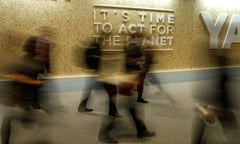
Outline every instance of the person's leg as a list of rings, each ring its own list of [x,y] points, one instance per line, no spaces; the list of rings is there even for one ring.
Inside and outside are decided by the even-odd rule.
[[[109,114],[110,116],[114,116],[117,117],[121,115],[119,114],[116,106],[116,96],[112,96],[114,97],[109,97]]]
[[[128,97],[127,109],[128,108],[131,118],[132,118],[136,128],[137,132],[137,136],[138,138],[149,137],[155,136],[155,132],[152,132],[148,130],[145,123],[143,119],[144,113],[143,105],[135,103],[134,99],[130,94]]]
[[[240,137],[240,132],[237,120],[235,116],[232,112],[228,111],[226,111],[226,112],[219,116],[219,121],[220,121],[223,128],[225,134],[228,139],[229,142],[232,143],[238,143],[240,140],[239,135]]]
[[[155,86],[156,86],[156,87],[158,91],[157,90],[156,94],[169,100],[172,105],[174,106],[176,103],[176,102],[170,95],[165,92],[163,86],[162,88],[162,83],[161,83],[159,78],[156,73],[148,73],[146,76],[148,82],[149,80],[149,83]]]
[[[42,109],[49,114],[51,114],[57,112],[66,112],[67,110],[67,109],[63,104],[60,96],[54,94],[58,91],[57,88],[56,84],[52,81],[54,80],[45,80],[45,85],[39,89],[38,100],[40,104],[41,109]]]
[[[137,114],[137,110],[135,106],[130,106],[129,109],[130,114],[133,119],[137,132],[137,136],[138,138],[149,137],[155,136],[155,132],[151,132],[148,130],[147,129],[147,128],[143,120],[140,118],[138,112]]]
[[[83,98],[78,107],[78,112],[89,112],[94,110],[92,109],[87,108],[87,103],[91,93],[91,89],[89,88],[88,90],[84,91],[84,93]]]
[[[107,143],[117,143],[118,141],[112,138],[109,133],[111,133],[109,132],[113,129],[115,121],[115,117],[107,116],[103,118],[100,129],[98,137],[99,141]]]
[[[103,85],[108,95],[109,99],[109,111],[108,113],[109,115],[103,118],[101,125],[101,126],[98,137],[99,141],[106,143],[118,143],[118,141],[112,138],[109,133],[113,128],[115,122],[115,118],[118,112],[117,113],[116,103],[115,105],[116,100],[115,98],[117,94],[117,88],[116,86],[111,84],[103,83]]]
[[[94,80],[87,80],[85,84],[85,86],[83,92],[82,99],[78,107],[78,112],[89,112],[94,110],[92,109],[87,108],[87,104],[90,96],[91,94],[91,92],[95,84]]]
[[[145,78],[144,76],[141,76],[138,81],[137,88],[138,95],[137,102],[144,103],[148,103],[148,101],[147,101],[142,98],[144,86],[144,82]]]
[[[193,125],[192,128],[192,135],[191,144],[201,144],[203,137],[205,129],[205,127],[206,127],[204,122],[203,121],[203,120],[196,116],[194,119]]]
[[[1,138],[2,144],[9,144],[11,131],[11,124],[12,118],[5,116],[4,115],[1,127]]]
[[[111,85],[111,84],[104,83],[104,87],[107,93],[108,93],[109,99],[109,110],[108,114],[111,116],[115,116],[113,117],[119,116],[119,114],[117,110],[116,104],[117,88],[115,85]]]
[[[146,126],[140,114],[143,114],[143,110],[141,108],[141,113],[138,113],[139,109],[136,105],[136,103],[132,92],[135,85],[134,83],[127,83],[125,84],[120,86],[120,93],[128,97],[127,101],[125,101],[126,103],[126,107],[128,110],[132,118],[136,128],[137,132],[137,134],[138,138],[149,137],[155,136],[155,132],[151,132],[147,130]],[[144,105],[138,104],[137,104],[138,106],[142,106]]]
[[[2,144],[8,144],[10,142],[11,128],[11,124],[12,120],[17,120],[21,122],[27,129],[29,125],[28,124],[31,120],[30,121],[30,117],[23,108],[17,107],[3,107],[4,114],[1,126],[1,138]]]

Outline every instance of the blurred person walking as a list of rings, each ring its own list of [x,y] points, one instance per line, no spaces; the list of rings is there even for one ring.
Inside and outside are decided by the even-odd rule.
[[[90,70],[94,73],[97,74],[98,72],[100,60],[101,52],[100,44],[96,42],[92,42],[89,47],[86,48],[84,54],[84,60],[85,64],[89,70]],[[78,112],[90,112],[94,110],[90,108],[87,108],[88,101],[91,94],[91,91],[96,87],[97,83],[96,78],[92,78],[94,79],[90,79],[86,80],[86,82],[84,86],[82,98],[80,103],[78,107]]]
[[[11,130],[11,126],[12,120],[16,119],[20,121],[24,124],[34,121],[35,117],[34,110],[38,110],[41,109],[40,100],[40,94],[39,89],[45,84],[44,80],[39,79],[39,75],[45,73],[43,72],[48,71],[49,63],[49,47],[46,47],[44,43],[37,38],[39,37],[30,37],[25,43],[23,50],[26,54],[24,56],[16,60],[17,61],[10,66],[9,74],[5,75],[5,77],[12,80],[11,84],[9,85],[6,106],[10,107],[10,111],[6,111],[2,123],[1,128],[2,144],[9,144],[10,140]]]
[[[48,26],[42,26],[38,29],[39,31],[39,36],[37,36],[38,42],[41,46],[42,47],[39,51],[39,55],[43,55],[42,57],[44,58],[45,63],[44,68],[45,66],[45,71],[42,75],[41,73],[41,79],[44,79],[45,83],[45,85],[40,89],[41,95],[41,106],[46,112],[51,113],[62,112],[66,112],[66,108],[63,105],[61,100],[59,96],[57,96],[51,95],[57,92],[57,89],[55,84],[53,84],[53,80],[50,77],[50,76],[53,71],[53,70],[50,63],[50,50],[47,55],[45,54],[44,49],[54,50],[56,47],[56,43],[54,43],[54,40],[56,36],[56,29],[54,29]]]
[[[143,48],[142,47],[143,39],[143,35],[139,33],[134,33],[136,34],[132,34],[124,50],[125,50],[126,58],[126,69],[128,73],[137,73],[139,74],[137,88],[138,95],[137,102],[142,103],[148,103],[148,101],[144,100],[142,96],[143,96],[144,82],[147,72],[148,74],[149,67],[152,63],[152,58],[150,54],[151,53],[144,52]]]
[[[155,135],[155,132],[152,132],[147,129],[146,125],[141,116],[139,116],[144,113],[141,110],[141,114],[139,112],[139,107],[136,106],[135,100],[133,100],[133,90],[136,86],[138,82],[137,77],[136,75],[119,75],[118,77],[114,77],[113,76],[112,81],[107,81],[103,82],[105,88],[108,93],[112,93],[113,95],[117,95],[118,89],[119,87],[119,93],[122,95],[127,96],[127,100],[128,100],[125,105],[135,125],[137,132],[137,136],[138,138],[151,137]],[[119,142],[112,137],[111,137],[110,133],[113,129],[116,124],[115,119],[116,121],[116,117],[109,115],[108,117],[104,117],[103,121],[102,122],[98,137],[99,141],[107,143],[117,143]]]
[[[99,71],[100,64],[102,60],[104,57],[102,53],[100,39],[99,41],[95,41],[91,43],[89,47],[86,48],[84,55],[85,59],[84,61],[88,69],[98,75],[92,79],[90,79],[86,80],[86,84],[84,86],[83,96],[81,101],[78,107],[78,112],[90,112],[94,110],[92,109],[87,107],[87,106],[89,99],[92,90],[98,86],[101,86],[105,88],[107,92],[109,99],[109,107],[108,114],[112,116],[119,116],[116,105],[116,96],[117,96],[115,91],[108,90],[108,86],[98,81],[97,81],[100,70]]]
[[[217,75],[216,90],[212,90],[211,95],[210,95],[206,98],[205,99],[201,98],[196,102],[194,110],[195,110],[196,115],[194,119],[194,122],[192,134],[192,144],[199,144],[203,143],[204,139],[204,135],[207,127],[219,121],[223,129],[225,135],[229,143],[234,144],[239,144],[240,140],[239,135],[240,137],[240,131],[238,123],[237,118],[234,112],[237,109],[234,107],[234,103],[233,98],[230,91],[229,84],[231,78],[229,74],[229,71],[227,67],[229,63],[229,59],[225,56],[219,55],[214,55],[218,64],[219,64],[219,68],[217,71]]]
[[[129,48],[129,51],[123,54],[123,57],[127,57],[122,66],[123,66],[128,69],[122,72],[110,72],[114,74],[106,74],[101,76],[101,80],[104,84],[105,88],[108,93],[112,93],[112,95],[117,95],[117,91],[118,92],[122,95],[127,96],[127,101],[125,105],[130,115],[133,120],[137,133],[137,138],[151,137],[155,135],[155,132],[152,132],[148,130],[146,125],[141,116],[142,113],[143,115],[143,111],[142,110],[139,114],[139,108],[136,104],[134,99],[133,98],[133,92],[136,87],[138,87],[139,83],[141,80],[141,67],[145,60],[145,57],[142,55],[141,50],[134,45],[133,50]],[[116,117],[114,117],[108,116],[103,119],[101,127],[99,133],[98,137],[99,141],[107,143],[118,143],[118,141],[113,138],[110,134],[110,133],[113,129],[114,125],[116,125]],[[117,67],[121,65],[117,64],[120,63],[116,56],[112,56],[117,60],[113,61],[109,65]],[[140,98],[141,100],[141,95]]]

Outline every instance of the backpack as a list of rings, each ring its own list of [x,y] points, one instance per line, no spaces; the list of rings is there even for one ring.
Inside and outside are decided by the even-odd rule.
[[[84,56],[85,58],[85,63],[88,68],[94,70],[98,70],[100,62],[101,51],[100,47],[96,42],[94,45],[93,43],[90,47],[86,48]]]

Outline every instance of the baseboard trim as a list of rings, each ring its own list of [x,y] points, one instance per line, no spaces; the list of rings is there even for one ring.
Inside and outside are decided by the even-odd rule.
[[[151,83],[155,84],[178,83],[195,81],[199,81],[216,79],[217,77],[217,73],[219,72],[217,68],[206,68],[202,69],[188,69],[180,70],[162,71],[158,71],[150,72],[147,77],[152,79]],[[70,76],[53,76],[48,78],[49,82],[47,86],[46,87],[48,91],[55,92],[72,92],[81,91],[85,86],[87,82],[94,80],[97,75],[74,75]],[[240,77],[240,67],[230,67],[228,72],[231,77]],[[0,81],[0,90],[4,88],[4,84],[8,81],[3,79],[1,80]]]

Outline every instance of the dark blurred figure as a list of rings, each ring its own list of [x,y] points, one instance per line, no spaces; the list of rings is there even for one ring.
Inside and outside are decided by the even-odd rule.
[[[82,95],[80,103],[77,110],[79,112],[90,112],[94,110],[92,108],[88,108],[87,106],[89,101],[89,98],[91,95],[92,90],[98,86],[98,84],[95,79],[97,78],[93,78],[85,80],[83,91],[83,95]]]
[[[238,144],[240,143],[240,137],[239,139],[240,134],[237,119],[235,115],[234,110],[235,109],[233,100],[230,94],[229,87],[230,77],[229,72],[227,67],[229,63],[229,61],[227,57],[220,55],[215,55],[217,61],[219,65],[218,73],[218,77],[216,85],[217,90],[216,91],[213,98],[208,98],[212,96],[212,95],[205,99],[198,99],[198,101],[195,105],[195,108],[194,108],[196,115],[194,122],[192,136],[192,144],[200,144],[202,143],[204,138],[203,137],[205,130],[206,129],[208,125],[214,124],[217,120],[219,121],[224,131],[224,133],[229,143]]]
[[[130,44],[129,48],[125,48],[127,52],[123,56],[127,57],[125,62],[124,64],[127,70],[123,73],[116,73],[116,77],[115,75],[107,75],[103,79],[104,86],[107,92],[112,95],[117,95],[117,91],[118,92],[122,95],[127,96],[127,100],[128,100],[125,105],[135,125],[137,132],[137,138],[151,137],[155,135],[155,132],[150,132],[147,128],[140,114],[144,114],[142,110],[139,114],[139,107],[137,107],[134,98],[133,94],[134,89],[139,88],[139,83],[142,79],[142,73],[144,68],[141,67],[145,64],[145,59],[146,59],[143,55],[142,51],[139,47],[135,46],[140,43],[135,42]],[[100,129],[98,139],[99,137],[99,141],[107,143],[118,143],[118,141],[111,137],[110,132],[112,131],[115,124],[116,117],[115,117],[109,116],[111,117],[105,117],[103,121]],[[142,100],[140,95],[138,103],[139,102],[146,102]],[[136,40],[138,40],[137,37]],[[113,65],[115,64],[110,64]]]
[[[141,72],[139,74],[139,79],[138,83],[137,88],[138,95],[137,102],[144,103],[149,103],[143,97],[143,93],[145,81],[147,79],[150,84],[153,84],[158,85],[158,87],[162,94],[168,98],[173,105],[174,101],[170,96],[169,96],[164,93],[164,91],[161,86],[159,86],[161,84],[159,80],[156,75],[156,74],[153,73],[149,74],[152,65],[154,64],[153,59],[153,54],[152,47],[153,47],[150,41],[150,36],[143,35],[143,34],[136,33],[132,35],[131,36],[131,37],[126,47],[125,46],[126,59],[127,63],[126,64],[126,70],[131,73],[137,72]]]
[[[138,81],[137,88],[138,95],[137,102],[144,103],[148,103],[148,101],[144,100],[142,96],[143,95],[144,83],[145,78],[147,73],[148,73],[149,68],[152,63],[152,57],[151,53],[145,52],[143,51],[142,47],[143,35],[139,33],[138,33],[131,35],[131,38],[130,38],[128,43],[125,48],[126,58],[126,69],[128,73],[138,73],[139,75]]]
[[[84,57],[84,61],[88,69],[92,70],[93,72],[97,74],[99,69],[100,59],[100,58],[102,54],[100,44],[96,42],[92,42],[89,47],[88,46],[85,50]],[[83,94],[82,99],[78,107],[78,112],[90,112],[94,110],[90,108],[87,108],[87,104],[90,96],[91,95],[91,91],[95,88],[96,88],[97,84],[96,78],[94,78],[92,79],[87,81],[84,86],[84,90]]]
[[[98,86],[102,86],[106,89],[109,99],[109,110],[108,114],[112,116],[119,116],[116,105],[116,97],[117,92],[113,90],[109,90],[108,86],[105,84],[96,80],[98,78],[96,77],[88,81],[87,79],[87,81],[85,85],[83,98],[78,107],[78,112],[90,112],[94,110],[86,107],[92,90]],[[98,41],[96,41],[92,42],[88,48],[86,48],[84,56],[85,58],[85,63],[88,69],[92,70],[95,74],[99,75],[100,60],[105,59],[103,55],[102,56],[101,44],[101,40]]]
[[[40,96],[39,89],[45,84],[44,80],[39,79],[39,74],[44,74],[45,71],[48,71],[49,65],[49,47],[45,47],[43,42],[39,41],[39,37],[30,37],[26,42],[23,48],[25,55],[22,57],[16,60],[16,62],[10,66],[9,74],[6,75],[6,78],[12,79],[12,81],[9,88],[8,99],[5,104],[13,109],[16,108],[19,110],[6,112],[5,116],[4,114],[1,130],[2,140],[2,144],[8,144],[10,140],[11,128],[11,124],[12,120],[16,119],[20,121],[24,124],[33,121],[34,110],[38,110],[41,109],[39,100]]]
[[[108,105],[109,105],[108,115],[111,116],[116,117],[120,117],[120,113],[118,112],[116,104],[117,98],[117,87],[114,85],[109,84],[107,83],[103,83],[104,88],[106,91],[109,97],[109,101]]]
[[[57,92],[57,89],[55,84],[53,84],[53,80],[48,76],[52,73],[52,68],[50,62],[50,50],[46,56],[44,49],[54,50],[56,47],[56,43],[55,45],[54,40],[56,36],[56,30],[50,27],[46,26],[42,26],[38,29],[39,31],[39,36],[37,37],[40,45],[39,44],[40,49],[38,53],[44,57],[41,59],[44,59],[45,63],[44,68],[45,66],[45,72],[40,75],[41,79],[45,79],[44,80],[46,84],[40,89],[41,95],[41,107],[46,110],[45,111],[49,113],[64,112],[66,111],[66,109],[63,105],[61,100],[59,96],[53,96],[52,94],[55,92]]]
[[[120,94],[124,95],[128,97],[128,100],[126,105],[130,115],[133,120],[134,123],[137,131],[137,136],[138,138],[151,137],[155,135],[155,132],[150,132],[147,128],[141,116],[140,115],[142,114],[142,110],[139,114],[139,110],[135,103],[135,102],[133,99],[133,93],[132,93],[134,88],[137,84],[138,80],[135,81],[135,80],[132,81],[128,79],[123,83],[120,85],[119,86],[119,90]],[[116,117],[109,116],[104,118],[99,132],[99,136],[98,137],[101,142],[110,143],[118,143],[118,141],[111,137],[110,133],[113,129],[115,124]],[[104,83],[105,89],[106,89],[108,93],[112,93],[116,94],[117,90],[117,86],[113,84],[108,83]]]

